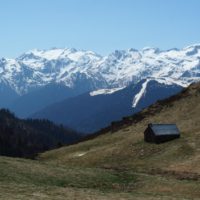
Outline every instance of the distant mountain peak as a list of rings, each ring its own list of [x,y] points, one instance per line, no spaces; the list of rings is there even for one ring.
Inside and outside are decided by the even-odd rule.
[[[170,77],[173,81],[180,85],[188,85],[195,81],[200,80],[200,70],[199,66],[200,58],[200,44],[196,44],[180,49],[174,49],[162,51],[157,48],[147,47],[141,50],[132,49],[124,50],[117,50],[106,56],[102,56],[92,51],[80,50],[72,48],[54,48],[47,50],[34,49],[23,54],[16,59],[0,59],[0,80],[6,80],[7,84],[19,94],[23,94],[26,93],[34,88],[39,88],[46,85],[55,83],[57,84],[61,83],[69,87],[81,87],[86,84],[87,86],[87,91],[102,89],[119,88],[124,87],[132,83],[136,83],[148,77],[161,78],[165,79]]]
[[[149,52],[156,53],[154,54],[160,53],[160,49],[159,48],[149,47],[144,47],[142,50],[143,53]]]
[[[200,49],[200,43],[195,43],[197,44],[190,45],[182,49],[184,50],[185,49],[189,49],[193,48]]]

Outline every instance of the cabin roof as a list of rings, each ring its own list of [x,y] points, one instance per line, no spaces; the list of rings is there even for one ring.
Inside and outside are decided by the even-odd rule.
[[[156,136],[169,135],[180,135],[179,129],[177,128],[176,124],[149,124],[149,129],[150,127]]]

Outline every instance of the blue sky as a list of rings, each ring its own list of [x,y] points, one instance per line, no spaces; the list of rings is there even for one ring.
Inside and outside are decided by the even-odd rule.
[[[109,53],[116,49],[122,49],[135,48],[140,49],[146,46],[158,47],[162,49],[167,49],[176,47],[181,48],[188,45],[196,43],[200,43],[200,11],[199,13],[200,4],[200,0],[32,0],[0,0],[0,57],[15,57],[28,50],[36,48],[41,49],[48,49],[54,47],[72,47],[80,49],[92,50],[104,55]]]

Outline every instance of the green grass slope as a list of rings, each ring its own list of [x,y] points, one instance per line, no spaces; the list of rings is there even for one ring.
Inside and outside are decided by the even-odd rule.
[[[116,170],[90,167],[92,168],[84,167],[70,167],[65,165],[49,164],[37,161],[4,157],[0,157],[0,199],[12,200],[17,199],[58,200],[80,200],[84,199],[93,200],[122,200],[126,199],[147,200],[153,199],[157,200],[186,199],[198,199],[200,188],[200,182],[192,180],[180,180],[173,176],[164,176],[156,174],[143,173],[136,172],[132,170]]]

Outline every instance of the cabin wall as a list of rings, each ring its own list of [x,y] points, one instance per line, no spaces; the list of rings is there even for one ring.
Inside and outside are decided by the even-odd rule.
[[[151,129],[149,128],[147,128],[144,133],[144,140],[147,142],[151,143],[155,143],[155,136]]]
[[[180,135],[163,135],[161,136],[156,136],[155,139],[155,143],[157,143],[157,144],[166,142],[172,140],[179,138],[180,138]]]

